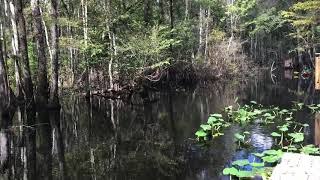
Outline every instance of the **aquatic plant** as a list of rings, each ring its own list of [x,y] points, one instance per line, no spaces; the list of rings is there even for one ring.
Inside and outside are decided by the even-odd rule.
[[[297,112],[303,110],[305,107],[311,110],[312,113],[320,111],[320,105],[308,105],[298,102],[293,102],[292,108],[286,109],[281,109],[278,107],[265,107],[253,101],[248,105],[240,106],[236,109],[232,106],[228,106],[223,109],[226,114],[228,119],[224,120],[222,114],[212,114],[209,118],[207,124],[202,124],[200,130],[196,132],[197,139],[200,141],[204,140],[205,141],[211,140],[215,137],[223,135],[223,131],[226,127],[231,126],[229,122],[240,125],[242,127],[251,123],[258,123],[265,126],[276,123],[275,130],[269,135],[272,137],[278,142],[270,149],[268,149],[260,153],[252,153],[256,158],[253,163],[246,159],[239,160],[232,162],[231,167],[228,167],[223,170],[224,175],[234,176],[240,178],[251,178],[257,176],[267,179],[271,175],[272,169],[280,160],[284,152],[292,152],[316,155],[320,155],[320,149],[312,145],[304,145],[304,133],[302,132],[304,128],[309,126],[308,124],[304,124],[294,121],[294,117]],[[241,149],[247,148],[250,141],[249,136],[250,132],[245,131],[241,133],[239,132],[234,134],[235,141]],[[250,169],[250,171],[244,170],[242,169]],[[245,167],[251,167],[249,168],[243,168]]]
[[[320,104],[315,105],[317,104],[310,104],[312,105],[307,105],[307,106],[311,111],[313,113],[318,112],[320,109]]]
[[[223,175],[229,175],[231,180],[232,179],[232,175],[233,176],[240,178],[252,178],[256,176],[259,176],[266,180],[270,175],[270,168],[266,167],[264,162],[251,162],[247,159],[243,159],[241,160],[237,160],[231,163],[232,167],[225,168],[223,171]],[[251,170],[241,170],[245,167],[251,167]]]
[[[315,145],[306,145],[308,146],[303,146],[300,150],[301,153],[305,154],[320,155],[320,150],[319,148],[314,146]]]
[[[223,116],[220,114],[211,114],[209,118],[208,119],[207,124],[201,124],[200,127],[201,129],[196,132],[195,134],[197,138],[198,141],[206,141],[213,138],[224,135],[225,134],[221,131],[225,128],[231,125],[229,123],[224,120],[223,121]]]
[[[250,132],[246,131],[242,133],[236,133],[234,136],[236,140],[236,143],[237,141],[239,147],[242,145],[248,145],[250,141],[251,140],[247,138],[247,135],[250,135]]]

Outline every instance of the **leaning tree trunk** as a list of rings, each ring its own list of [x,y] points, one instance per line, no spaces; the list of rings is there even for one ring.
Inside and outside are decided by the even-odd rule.
[[[30,68],[28,54],[27,36],[26,29],[25,20],[23,12],[23,5],[22,0],[17,0],[16,2],[17,14],[16,12],[17,18],[17,23],[19,38],[19,46],[22,69],[23,78],[22,78],[24,90],[25,92],[25,98],[30,104],[30,102],[34,102],[33,91],[33,85],[32,81]]]
[[[50,100],[53,105],[59,105],[58,90],[59,62],[59,35],[57,22],[58,14],[58,1],[56,0],[51,0],[50,7],[51,5],[51,9],[50,11],[52,23],[51,28],[51,32],[52,48],[51,46],[52,54],[51,62],[52,74],[51,81],[50,96]]]
[[[46,44],[45,41],[45,36],[41,19],[40,11],[39,6],[39,0],[31,0],[32,13],[33,19],[34,33],[36,44],[38,63],[37,82],[38,80],[37,89],[37,93],[36,100],[39,105],[46,105],[48,102],[48,91],[47,70],[47,61],[45,51]]]

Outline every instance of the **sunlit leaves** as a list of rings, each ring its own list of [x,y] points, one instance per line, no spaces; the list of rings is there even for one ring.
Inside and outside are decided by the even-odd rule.
[[[279,161],[283,154],[284,153],[280,150],[275,150],[271,149],[273,150],[267,150],[262,153],[253,153],[253,155],[254,155],[261,158],[265,163],[273,163]]]
[[[195,134],[198,138],[207,136],[207,134],[204,130],[200,130],[195,133]]]
[[[302,142],[304,139],[304,134],[302,133],[289,133],[288,136],[290,136],[293,140],[295,143]]]
[[[278,132],[275,132],[271,133],[271,136],[276,137],[281,137],[281,134],[277,133]]]
[[[206,125],[204,124],[200,126],[204,131],[206,131],[211,130],[211,126],[210,125]]]
[[[208,119],[207,124],[201,124],[200,127],[201,129],[196,132],[195,134],[197,137],[197,138],[199,141],[206,140],[224,135],[223,131],[222,133],[223,128],[225,128],[229,126],[230,124],[222,119],[224,117],[220,114],[211,114],[209,118]]]
[[[320,150],[319,148],[314,146],[315,145],[309,145],[302,147],[300,150],[301,153],[306,154],[320,155]]]
[[[319,38],[315,38],[315,29],[314,27],[318,25],[319,19],[320,1],[318,0],[309,0],[302,2],[298,2],[291,7],[288,11],[283,11],[282,13],[282,17],[295,28],[296,32],[291,33],[291,36],[298,39],[303,39],[302,43],[304,44],[304,48],[309,46],[309,43],[313,44],[319,42]]]
[[[223,170],[223,174],[226,175],[232,175],[236,176],[238,173],[239,172],[236,168],[232,167],[233,168],[226,168]]]

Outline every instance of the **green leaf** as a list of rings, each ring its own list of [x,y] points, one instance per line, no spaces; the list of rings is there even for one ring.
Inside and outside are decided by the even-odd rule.
[[[241,166],[239,167],[248,165],[251,163],[246,159],[244,160],[238,160],[233,162],[232,165],[237,166]]]
[[[264,154],[262,153],[252,153],[254,156],[259,157],[260,157],[260,158],[264,156]]]
[[[255,174],[251,171],[239,171],[237,175],[237,177],[241,178],[245,178],[245,177],[249,178],[254,176]]]
[[[293,138],[293,139],[295,143],[302,142],[304,141],[304,134],[302,133],[289,133],[288,135]]]
[[[239,172],[236,168],[232,167],[233,168],[226,168],[223,170],[223,174],[226,175],[232,175],[236,176],[238,173]]]
[[[264,117],[268,117],[273,116],[269,113],[266,113],[262,116]]]
[[[249,164],[253,167],[264,167],[265,165],[263,162],[261,163],[251,163]]]
[[[195,134],[197,137],[203,137],[207,136],[207,133],[202,130],[197,131]]]
[[[214,117],[209,117],[208,121],[207,122],[208,124],[212,124],[218,121],[218,119]]]
[[[267,150],[263,152],[263,154],[272,155],[277,155],[278,153],[278,151],[276,150]]]
[[[315,145],[309,145],[302,147],[300,150],[301,153],[306,154],[315,154],[319,155],[320,154],[320,150],[319,148],[314,146]]]
[[[250,101],[251,104],[257,104],[257,102],[255,101]]]
[[[273,155],[269,156],[262,157],[263,161],[269,163],[273,163],[278,161],[279,159],[280,161],[280,157],[276,156],[271,156]]]
[[[210,116],[213,117],[220,118],[224,117],[220,114],[211,114]]]
[[[237,133],[234,135],[236,139],[243,142],[245,138],[246,137],[238,133]]]
[[[278,127],[280,131],[285,132],[289,130],[287,125],[282,125],[284,126],[280,126]]]
[[[207,125],[203,124],[199,126],[205,131],[211,130],[213,128],[209,125]]]
[[[271,133],[271,136],[276,137],[281,137],[281,134],[277,133],[278,132],[275,132]]]

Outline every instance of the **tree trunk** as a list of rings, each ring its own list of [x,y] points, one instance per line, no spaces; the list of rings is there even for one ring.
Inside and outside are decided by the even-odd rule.
[[[7,76],[5,64],[3,53],[2,45],[2,41],[0,37],[0,104],[0,112],[1,110],[1,109],[5,109],[9,106],[10,102],[9,87],[7,79]]]
[[[45,34],[45,39],[48,49],[48,51],[50,59],[52,59],[52,52],[49,40],[48,30],[46,24],[46,23],[43,17],[43,12],[41,7],[39,7],[41,19],[43,25],[43,29]],[[51,9],[51,5],[50,3],[50,7]]]
[[[48,102],[48,90],[47,69],[47,61],[45,51],[46,44],[45,41],[45,36],[41,19],[41,16],[39,6],[39,0],[31,0],[32,13],[33,19],[34,32],[36,44],[38,63],[38,68],[37,79],[38,83],[37,88],[37,93],[36,100],[39,105],[46,105]]]
[[[21,80],[21,72],[20,63],[18,57],[19,51],[18,34],[17,19],[16,12],[17,14],[16,7],[14,1],[10,1],[10,5],[9,3],[10,9],[10,15],[12,31],[12,54],[14,59],[15,67],[15,72],[16,90],[16,95],[18,99],[24,98],[23,97],[23,86]]]
[[[158,1],[159,5],[159,14],[160,12],[159,17],[160,17],[159,20],[159,24],[161,24],[165,23],[165,16],[164,5],[163,1],[165,0],[160,0]]]
[[[86,92],[87,96],[90,95],[90,75],[89,66],[89,62],[87,58],[86,53],[88,45],[88,22],[87,5],[87,0],[81,0],[82,13],[83,29],[83,33],[85,48],[84,57],[86,61],[86,75],[87,73],[86,82]]]
[[[58,88],[59,68],[59,40],[58,21],[58,1],[56,0],[51,0],[50,7],[50,13],[52,22],[51,27],[51,32],[52,48],[51,46],[52,54],[51,62],[52,74],[51,79],[50,98],[51,104],[56,105],[60,104],[59,103],[58,92]]]
[[[173,0],[170,0],[170,26],[172,31],[174,28],[174,17],[173,12],[174,14],[173,9],[173,5],[174,7]],[[171,43],[170,48],[172,57],[173,55],[173,48]],[[173,39],[173,34],[171,31],[171,39]]]
[[[189,0],[185,0],[185,20],[186,22],[189,18]]]
[[[199,43],[198,52],[198,56],[202,57],[200,56],[202,56],[203,46],[203,18],[204,14],[202,6],[200,6],[199,15]]]
[[[207,11],[206,26],[205,39],[205,51],[204,55],[205,59],[205,62],[207,62],[208,48],[209,40],[210,26],[211,10],[209,6],[209,9]]]
[[[23,85],[25,93],[25,97],[28,103],[29,102],[34,102],[34,98],[33,85],[31,75],[28,53],[27,36],[26,29],[25,20],[23,12],[23,5],[22,0],[17,0],[17,6],[16,4],[17,10],[18,25],[19,37],[19,43],[20,55],[22,63],[23,83]]]
[[[304,62],[303,64],[303,62],[301,50],[300,51],[301,46],[299,36],[300,38],[300,32],[301,31],[297,30],[297,36],[298,34],[297,43],[297,47],[298,45],[297,49],[298,59],[299,66],[299,70],[302,70]]]
[[[146,26],[150,25],[152,20],[152,7],[151,0],[144,0],[144,21]]]
[[[111,10],[110,5],[111,7],[110,0],[106,0],[105,3],[105,9],[107,18],[106,19],[106,31],[108,32],[109,48],[112,49],[113,49],[113,38],[112,33],[110,28]],[[109,87],[112,91],[114,89],[113,84],[113,74],[112,70],[113,60],[114,52],[111,52],[110,55],[110,59],[108,65],[108,69],[109,83]]]

